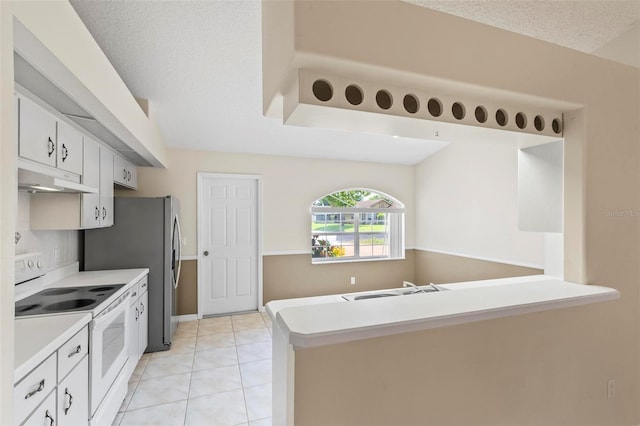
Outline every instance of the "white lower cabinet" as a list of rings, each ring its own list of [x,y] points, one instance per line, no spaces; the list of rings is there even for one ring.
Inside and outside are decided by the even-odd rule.
[[[31,413],[45,401],[50,393],[54,395],[53,408],[49,410],[55,419],[55,394],[54,390],[56,386],[57,354],[54,352],[43,362],[18,382],[14,388],[14,417],[16,424],[22,424],[23,419],[27,418]]]
[[[80,425],[87,426],[89,419],[89,367],[86,346],[88,342],[88,327],[86,326],[54,352],[44,361],[29,373],[19,380],[14,389],[14,417],[16,425],[41,426],[70,425],[75,426]]]
[[[85,356],[81,362],[58,385],[57,390],[57,417],[59,426],[71,426],[86,425],[89,417],[89,409],[88,386],[89,381],[88,372],[88,356]]]
[[[147,347],[148,341],[148,314],[147,310],[148,300],[148,292],[146,289],[146,280],[145,282],[145,288],[141,290],[141,294],[139,302],[140,312],[138,323],[138,356],[141,357],[144,353]]]
[[[125,367],[128,376],[132,374],[137,364],[147,347],[148,339],[148,278],[146,276],[132,287],[130,299],[130,305],[128,317],[127,333],[128,351],[129,357]]]
[[[57,424],[56,407],[56,393],[54,390],[44,401],[21,425],[30,426],[54,426]]]

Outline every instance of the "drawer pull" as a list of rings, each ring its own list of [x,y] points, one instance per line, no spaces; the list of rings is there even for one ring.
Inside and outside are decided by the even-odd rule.
[[[68,412],[71,407],[73,400],[73,399],[72,395],[68,392],[68,388],[65,388],[65,399],[68,395],[68,406],[64,407],[64,413],[66,416]]]
[[[77,345],[77,346],[74,351],[68,354],[68,358],[70,358],[75,355],[80,353],[81,349],[81,345]]]
[[[49,425],[47,426],[53,426],[55,423],[54,419],[49,412],[49,410],[46,410],[45,416],[45,420],[49,420]]]
[[[44,389],[45,385],[45,379],[42,379],[39,384],[38,388],[33,391],[32,391],[25,395],[25,399],[27,399],[33,396],[37,393],[42,391]]]
[[[144,311],[144,305],[141,301],[140,306],[140,313],[141,315]]]
[[[137,292],[133,292],[131,296],[132,298],[137,296]]]

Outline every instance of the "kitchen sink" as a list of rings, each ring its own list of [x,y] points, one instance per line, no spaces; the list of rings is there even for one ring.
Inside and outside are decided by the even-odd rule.
[[[408,289],[406,288],[395,289],[375,291],[363,293],[355,293],[342,295],[342,298],[348,301],[354,301],[378,298],[391,297],[407,295],[421,294],[449,290],[432,284],[429,285],[416,287]]]

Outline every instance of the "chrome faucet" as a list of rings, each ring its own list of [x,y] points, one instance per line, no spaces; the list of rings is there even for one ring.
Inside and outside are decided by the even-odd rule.
[[[403,287],[411,287],[413,290],[409,293],[404,293],[406,294],[423,293],[424,291],[424,290],[419,288],[419,287],[412,283],[407,281],[403,281]]]
[[[433,283],[431,283],[425,288],[421,288],[412,283],[407,281],[403,281],[403,287],[410,287],[414,289],[412,293],[423,293],[437,291],[442,291],[442,289]]]
[[[417,290],[419,290],[417,286],[416,285],[412,283],[407,281],[403,281],[403,287],[411,287]]]

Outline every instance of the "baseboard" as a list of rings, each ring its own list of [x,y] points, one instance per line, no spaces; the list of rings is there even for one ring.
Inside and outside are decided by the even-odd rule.
[[[177,316],[178,322],[180,322],[193,321],[198,319],[198,315],[196,314],[188,314],[186,315],[179,315]]]

